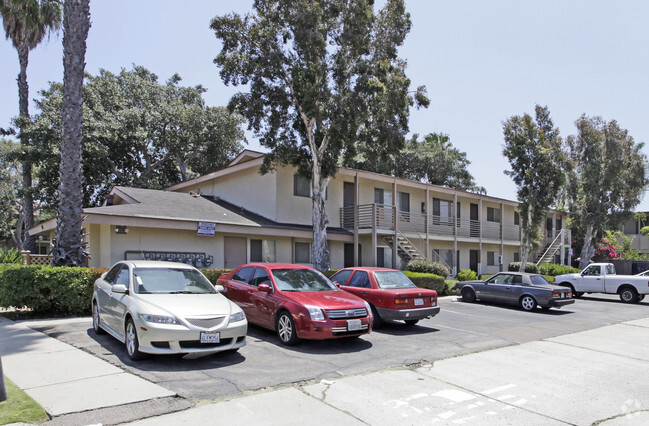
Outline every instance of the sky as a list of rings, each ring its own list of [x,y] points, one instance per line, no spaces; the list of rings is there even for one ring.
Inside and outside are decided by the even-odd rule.
[[[577,132],[574,123],[582,114],[616,120],[638,142],[649,142],[649,26],[645,23],[649,12],[649,2],[638,0],[550,0],[536,1],[504,0],[406,0],[406,9],[411,15],[412,29],[398,54],[408,62],[407,73],[414,88],[425,84],[431,103],[430,108],[410,111],[410,132],[425,135],[432,132],[449,133],[453,146],[466,153],[471,163],[468,168],[479,186],[485,187],[488,195],[516,201],[516,187],[504,171],[510,168],[503,154],[502,122],[514,115],[533,114],[536,103],[548,107],[552,118],[564,138]],[[225,1],[119,0],[92,0],[90,7],[92,24],[87,42],[86,72],[96,76],[101,68],[116,73],[135,64],[145,67],[158,75],[162,83],[177,72],[186,86],[204,85],[208,90],[203,97],[210,106],[226,105],[231,96],[244,88],[223,85],[213,60],[221,46],[209,26],[211,18],[234,12],[242,15],[251,11],[252,0]],[[62,33],[45,41],[30,53],[28,76],[31,100],[52,81],[63,81]],[[0,40],[0,127],[7,127],[18,112],[17,75],[19,70],[16,52],[9,40]],[[248,148],[263,151],[252,133],[247,133]],[[648,195],[635,210],[649,211]],[[37,113],[34,102],[30,101],[30,114]]]

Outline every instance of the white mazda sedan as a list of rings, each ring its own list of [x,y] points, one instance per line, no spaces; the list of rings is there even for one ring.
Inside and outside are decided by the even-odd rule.
[[[120,261],[95,281],[92,300],[92,314],[94,331],[99,334],[105,331],[125,344],[129,359],[136,360],[142,358],[144,354],[186,354],[185,358],[194,358],[223,351],[236,351],[246,344],[247,322],[244,312],[235,304],[219,293],[221,286],[215,287],[194,267],[180,263],[153,261]]]

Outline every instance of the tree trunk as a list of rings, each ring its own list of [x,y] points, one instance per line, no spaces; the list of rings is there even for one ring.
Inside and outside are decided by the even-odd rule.
[[[24,157],[22,163],[22,187],[23,223],[26,231],[34,226],[34,215],[32,185],[32,167],[29,147],[30,143],[29,138],[26,132],[26,127],[29,122],[29,88],[26,74],[29,56],[29,48],[25,43],[21,43],[17,48],[20,67],[20,71],[17,79],[19,95],[19,116],[20,138]],[[36,248],[35,240],[34,236],[28,235],[26,232],[22,232],[22,237],[19,242],[20,244],[19,248],[34,252]]]
[[[330,178],[323,179],[320,166],[316,163],[313,168],[312,175],[312,201],[313,207],[312,212],[313,234],[312,255],[314,268],[322,271],[326,271],[330,269],[330,253],[328,249],[327,238],[327,230],[328,220],[325,207],[326,189]]]
[[[532,216],[531,211],[531,207],[529,204],[527,207],[527,218],[523,218],[523,252],[521,255],[521,259],[519,271],[524,273],[528,257],[530,253],[531,243],[531,236],[532,226],[531,222]]]
[[[582,248],[580,258],[579,269],[583,269],[587,267],[595,252],[594,239],[595,241],[594,228],[592,224],[588,224],[586,227],[586,232],[584,238],[584,244]]]
[[[66,0],[64,4],[64,36],[63,40],[64,56],[64,74],[62,132],[58,217],[57,226],[57,239],[54,260],[56,265],[80,266],[85,263],[85,246],[82,223],[82,189],[83,173],[81,159],[82,133],[82,94],[85,63],[86,41],[90,25],[89,10],[89,0]]]

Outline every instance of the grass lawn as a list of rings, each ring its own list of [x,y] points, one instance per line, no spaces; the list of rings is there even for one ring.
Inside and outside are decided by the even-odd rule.
[[[0,425],[19,422],[28,423],[41,423],[50,420],[44,409],[40,406],[5,376],[5,383],[8,399],[0,403]]]

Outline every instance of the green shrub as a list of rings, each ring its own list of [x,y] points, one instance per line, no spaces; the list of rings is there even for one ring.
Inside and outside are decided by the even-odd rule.
[[[543,275],[551,276],[553,277],[559,275],[574,273],[579,273],[580,271],[579,269],[569,266],[565,265],[542,263],[544,264],[539,265],[539,272]]]
[[[0,267],[0,307],[14,307],[18,308],[27,307],[36,315],[69,316],[90,315],[90,304],[94,281],[107,269],[99,268],[83,268],[40,266],[11,266]]]
[[[445,266],[440,263],[426,260],[411,260],[407,266],[407,270],[411,272],[425,273],[432,274],[444,277],[448,276],[449,272]]]
[[[527,263],[526,264],[525,271],[523,272],[532,273],[539,273],[539,271],[537,265],[533,263],[529,262]],[[513,272],[519,272],[520,270],[521,263],[519,262],[511,262],[508,266],[508,271]]]
[[[467,269],[463,269],[458,272],[456,277],[457,281],[470,281],[477,280],[478,278],[477,274],[473,270]]]
[[[437,291],[439,296],[444,295],[445,287],[445,282],[444,277],[437,275],[426,273],[422,273],[407,271],[402,272],[418,287],[422,288],[431,289]]]
[[[20,264],[22,261],[22,256],[19,250],[12,248],[6,248],[2,247],[4,248],[0,248],[0,264]]]
[[[216,285],[218,278],[224,273],[230,272],[233,270],[229,269],[204,269],[200,271],[206,276],[206,278],[214,285]]]
[[[339,271],[335,269],[331,269],[327,271],[324,271],[323,273],[327,278],[329,278],[335,274],[335,273]]]

